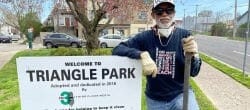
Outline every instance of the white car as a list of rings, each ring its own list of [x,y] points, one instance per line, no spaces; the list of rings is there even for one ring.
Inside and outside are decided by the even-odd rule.
[[[99,36],[100,46],[102,48],[115,47],[116,46],[120,43],[127,40],[128,39],[118,34],[106,34],[108,35],[104,35],[100,37]]]

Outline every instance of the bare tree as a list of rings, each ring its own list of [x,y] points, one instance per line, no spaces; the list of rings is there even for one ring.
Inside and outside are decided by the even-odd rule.
[[[21,20],[25,15],[26,14],[30,12],[36,13],[38,16],[42,11],[42,6],[45,2],[47,0],[4,0],[4,2],[0,2],[0,16],[3,16],[0,18],[0,22],[4,22],[3,23],[13,27],[20,31],[21,30],[20,28]]]
[[[114,17],[118,18],[123,19],[129,18],[128,7],[128,6],[133,7],[135,11],[139,9],[140,9],[144,2],[144,0],[66,0],[67,3],[75,18],[84,28],[83,33],[87,41],[86,47],[87,49],[88,54],[92,54],[92,50],[95,49],[99,48],[99,45],[98,36],[101,31],[107,27]],[[92,5],[92,9],[91,11],[92,17],[89,17],[88,14],[87,10],[88,10],[87,6],[88,4]],[[98,26],[99,22],[106,17],[108,18],[107,22],[103,25]]]

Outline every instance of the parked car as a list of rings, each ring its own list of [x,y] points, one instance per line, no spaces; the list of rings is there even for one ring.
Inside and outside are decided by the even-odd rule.
[[[11,37],[0,33],[0,43],[11,43],[12,41]]]
[[[136,36],[136,34],[132,34],[127,37],[128,39],[132,38]]]
[[[99,43],[101,48],[115,47],[116,46],[120,43],[127,40],[128,39],[120,35],[116,34],[106,34],[108,35],[104,35],[100,37],[99,38]]]
[[[13,41],[17,41],[21,39],[20,35],[13,35],[11,36],[12,40]]]
[[[73,36],[63,33],[55,33],[51,34],[48,34],[43,40],[43,45],[47,47],[45,48],[51,48],[61,46],[67,46],[65,47],[70,46],[76,48],[81,47],[83,46],[85,42],[81,39],[77,38],[78,37]]]

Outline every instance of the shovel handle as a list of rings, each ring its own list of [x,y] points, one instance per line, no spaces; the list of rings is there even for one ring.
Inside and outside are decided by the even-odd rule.
[[[185,61],[184,76],[184,81],[183,96],[183,110],[188,110],[188,101],[189,97],[188,99],[189,85],[189,80],[191,69],[191,60],[193,55],[191,55],[193,54],[188,52],[186,53],[185,54]]]

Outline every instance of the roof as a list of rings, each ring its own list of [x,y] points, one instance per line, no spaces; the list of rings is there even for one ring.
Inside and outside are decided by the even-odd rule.
[[[237,18],[237,22],[238,21],[244,17],[245,16],[247,16],[248,12],[247,10],[245,13]]]

